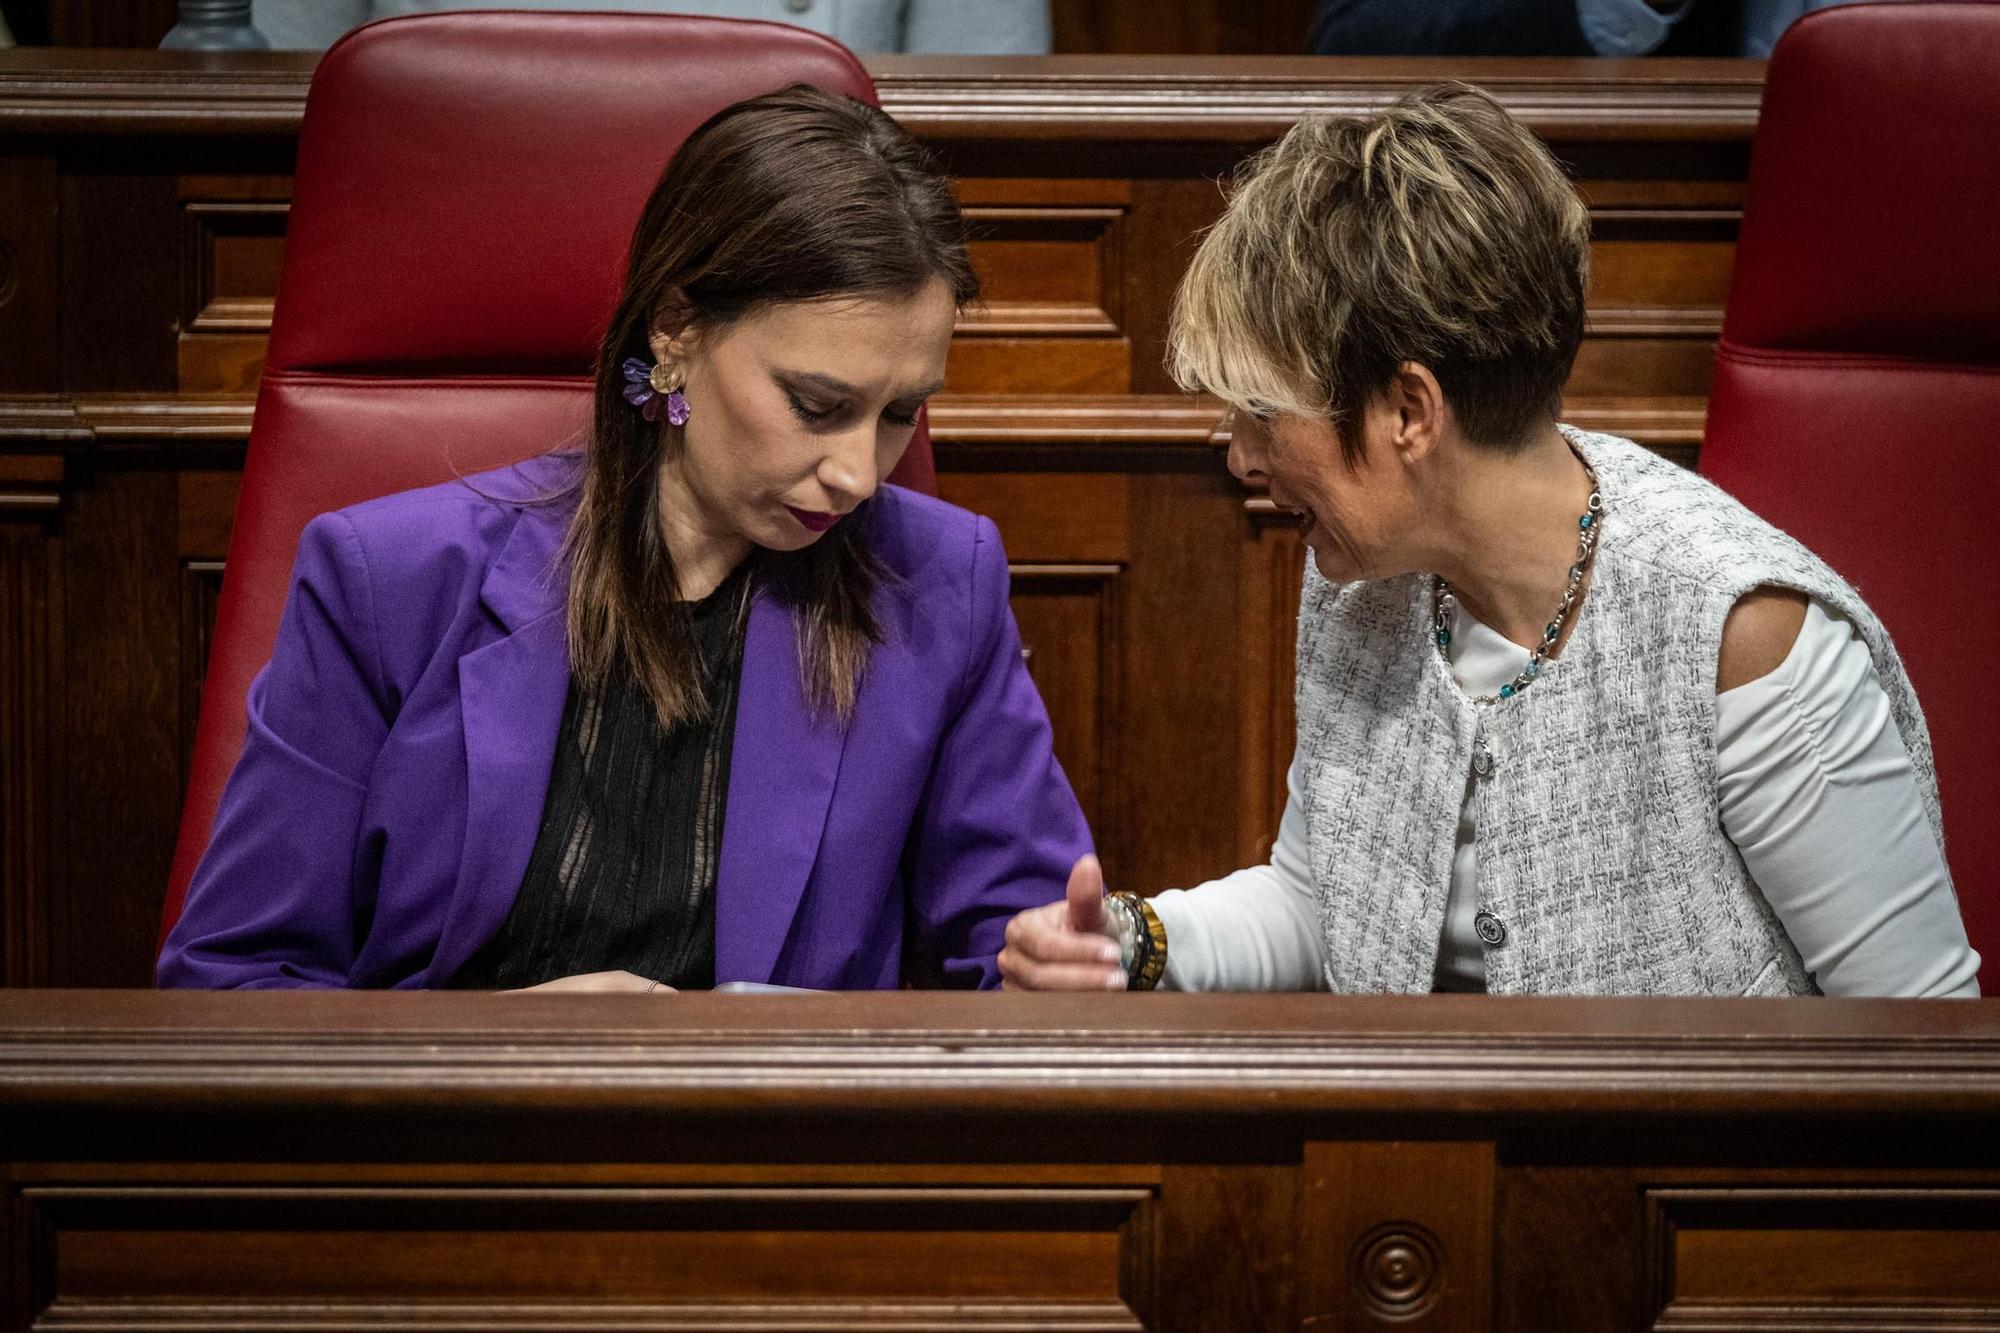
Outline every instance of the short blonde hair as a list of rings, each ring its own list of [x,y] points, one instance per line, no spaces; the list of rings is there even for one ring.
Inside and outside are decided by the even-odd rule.
[[[1286,412],[1332,420],[1351,458],[1359,449],[1358,413],[1408,361],[1435,373],[1463,432],[1474,442],[1503,448],[1523,441],[1539,417],[1554,415],[1583,333],[1589,219],[1571,184],[1544,146],[1488,95],[1463,84],[1423,89],[1367,117],[1308,117],[1244,166],[1223,216],[1203,239],[1177,296],[1169,334],[1169,368],[1179,383],[1252,413]]]

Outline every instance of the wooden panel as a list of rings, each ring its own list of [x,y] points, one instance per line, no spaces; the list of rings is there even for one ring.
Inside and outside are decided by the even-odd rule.
[[[1147,1190],[996,1188],[205,1189],[34,1186],[23,1192],[49,1238],[53,1287],[49,1318],[62,1321],[67,1306],[117,1304],[141,1319],[150,1307],[204,1306],[241,1320],[267,1304],[345,1307],[356,1315],[371,1306],[520,1302],[571,1308],[573,1319],[589,1308],[755,1302],[1079,1305],[1099,1317],[1120,1307],[1123,1248],[1151,1246],[1150,1236],[1125,1230],[1151,1195]]]
[[[59,815],[54,724],[63,702],[61,680],[49,667],[60,651],[58,546],[40,521],[19,522],[0,514],[0,927],[6,934],[0,945],[0,985],[43,985],[49,981],[52,932],[48,918],[56,869],[52,862],[64,844],[55,825]]]
[[[1589,325],[1596,337],[1663,335],[1691,337],[1710,344],[1719,334],[1740,213],[1732,210],[1595,210],[1591,214],[1593,230]]]
[[[1635,1277],[1634,1263],[1646,1251],[1642,1242],[1641,1187],[1630,1172],[1611,1165],[1546,1164],[1509,1162],[1499,1175],[1494,1226],[1501,1256],[1495,1273],[1495,1328],[1505,1333],[1546,1333],[1550,1330],[1629,1330],[1640,1326],[1641,1282]]]
[[[46,157],[0,157],[0,362],[6,363],[6,387],[11,392],[53,393],[60,385],[58,324],[61,298],[58,286],[57,177],[54,162]]]
[[[1491,1144],[1475,1142],[1314,1143],[1306,1145],[1301,1188],[1300,1304],[1301,1328],[1355,1330],[1382,1328],[1478,1333],[1491,1327],[1492,1218],[1496,1168]]]
[[[1160,1197],[1161,1300],[1146,1327],[1170,1333],[1243,1332],[1297,1330],[1295,1261],[1299,1171],[1295,1144],[1281,1139],[1273,1148],[1291,1159],[1280,1163],[1235,1160],[1224,1164],[1205,1162],[1169,1166],[1163,1174]],[[1240,1152],[1251,1150],[1257,1135],[1244,1134],[1232,1145]]]
[[[260,178],[189,178],[180,181],[180,215],[185,283],[182,330],[177,350],[181,389],[191,392],[253,392],[261,373],[279,273],[288,211],[289,181]]]
[[[1133,571],[1122,608],[1120,754],[1131,759],[1121,774],[1121,885],[1143,893],[1193,884],[1236,869],[1240,825],[1234,770],[1238,748],[1240,664],[1231,638],[1238,626],[1236,548],[1241,539],[1240,491],[1213,448],[1204,450],[1181,471],[1159,471],[1133,477]]]
[[[1578,397],[1613,398],[1627,401],[1673,397],[1706,398],[1713,373],[1714,345],[1707,339],[1640,335],[1614,338],[1587,338],[1581,347],[1565,392]]]
[[[1033,565],[1011,564],[1013,610],[1020,629],[1026,663],[1048,710],[1055,739],[1055,751],[1101,847],[1114,860],[1120,832],[1106,817],[1109,807],[1100,795],[1120,768],[1114,743],[1119,700],[1117,669],[1119,564]]]
[[[180,710],[186,696],[181,669],[183,582],[176,546],[176,484],[172,474],[105,467],[71,492],[65,513],[64,650],[59,670],[87,687],[72,690],[70,707],[55,720],[62,728],[66,817],[64,874],[50,903],[54,978],[72,984],[126,986],[147,984],[180,802],[185,730]]]
[[[220,562],[227,555],[241,479],[237,471],[183,471],[178,478],[177,533],[177,552],[185,560]]]
[[[1286,774],[1291,761],[1295,734],[1294,666],[1298,607],[1303,585],[1306,550],[1294,522],[1263,497],[1245,500],[1246,520],[1250,533],[1241,550],[1242,607],[1237,652],[1241,677],[1241,752],[1238,776],[1239,830],[1237,860],[1247,866],[1268,861],[1288,797]]]
[[[1124,393],[1130,388],[1130,348],[1125,338],[1031,338],[997,336],[955,339],[947,357],[947,376],[952,387],[960,392],[1087,395]]]
[[[1844,1328],[1940,1326],[1951,1316],[2000,1310],[2000,1193],[1990,1189],[1886,1188],[1653,1189],[1646,1196],[1649,1244],[1654,1254],[1656,1327],[1746,1328],[1799,1326],[1808,1319]]]
[[[1127,210],[1116,207],[966,204],[965,211],[972,257],[982,281],[982,301],[959,323],[959,337],[995,336],[1007,333],[1118,337],[1123,278],[1118,231]]]
[[[61,341],[65,389],[70,392],[166,390],[177,386],[176,338],[184,304],[183,236],[175,221],[178,209],[174,179],[128,166],[128,173],[99,171],[63,176],[60,192],[62,318]]]
[[[50,41],[57,46],[80,46],[156,48],[177,20],[178,0],[122,0],[117,4],[107,4],[99,0],[50,0],[47,7]]]
[[[1130,478],[1114,473],[1021,473],[971,471],[940,474],[940,495],[948,501],[994,520],[1011,561],[1043,564],[1124,563],[1131,556]]]

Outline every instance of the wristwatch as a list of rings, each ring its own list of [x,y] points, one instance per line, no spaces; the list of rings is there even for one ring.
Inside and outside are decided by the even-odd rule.
[[[1164,973],[1167,959],[1167,939],[1164,925],[1148,901],[1129,891],[1110,894],[1107,903],[1120,950],[1120,961],[1126,972],[1129,990],[1154,990]]]

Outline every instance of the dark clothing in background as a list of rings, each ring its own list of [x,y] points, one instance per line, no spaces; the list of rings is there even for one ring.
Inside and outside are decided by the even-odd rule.
[[[1594,54],[1578,20],[1575,0],[1322,0],[1309,40],[1310,53],[1326,55],[1505,56],[1588,56]],[[1697,0],[1654,55],[1727,56],[1737,52],[1742,21],[1742,0]]]

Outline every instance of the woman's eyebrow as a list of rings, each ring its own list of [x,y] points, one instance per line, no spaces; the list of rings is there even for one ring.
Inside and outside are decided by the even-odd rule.
[[[780,368],[776,373],[785,379],[809,384],[837,395],[852,397],[864,397],[862,390],[836,377],[818,372],[788,370]],[[942,389],[944,381],[939,379],[908,393],[899,395],[896,401],[927,398]]]

